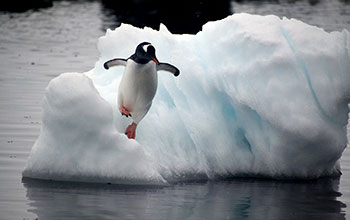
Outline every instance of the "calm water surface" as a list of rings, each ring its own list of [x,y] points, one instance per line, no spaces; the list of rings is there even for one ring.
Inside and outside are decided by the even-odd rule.
[[[345,219],[350,212],[350,153],[346,150],[341,161],[343,175],[337,179],[325,179],[309,182],[286,182],[250,179],[241,179],[196,183],[185,183],[167,187],[139,187],[76,183],[72,184],[22,179],[21,173],[33,144],[40,132],[41,114],[41,101],[47,84],[54,77],[63,72],[82,72],[92,69],[99,56],[96,46],[98,37],[103,35],[107,27],[115,28],[119,23],[116,17],[98,1],[55,1],[52,8],[22,13],[0,13],[0,219],[160,219]],[[343,1],[334,0],[316,1],[314,5],[307,1],[272,1],[264,2],[248,1],[232,2],[232,11],[295,17],[308,23],[317,25],[329,31],[350,29],[350,5]]]

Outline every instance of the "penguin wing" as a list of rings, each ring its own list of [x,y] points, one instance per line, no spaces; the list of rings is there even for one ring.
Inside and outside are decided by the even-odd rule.
[[[166,63],[159,63],[157,66],[157,71],[164,70],[162,71],[167,71],[173,74],[175,75],[173,76],[178,76],[180,73],[179,69],[176,67],[170,64]]]
[[[104,67],[105,69],[109,69],[110,67],[117,66],[126,66],[126,64],[127,60],[125,59],[120,58],[116,58],[111,60],[110,60],[104,63]]]

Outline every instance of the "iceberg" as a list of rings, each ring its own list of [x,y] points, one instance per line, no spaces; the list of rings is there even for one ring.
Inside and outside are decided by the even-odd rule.
[[[148,28],[141,29],[125,24],[114,30],[109,30],[98,41],[100,57],[93,69],[85,73],[65,73],[52,80],[47,87],[44,99],[41,133],[33,147],[23,173],[24,177],[59,180],[137,184],[166,184],[178,181],[196,179],[210,179],[240,176],[283,178],[315,178],[332,175],[340,175],[339,160],[347,144],[350,94],[350,38],[347,30],[328,33],[322,29],[293,19],[245,14],[235,14],[222,20],[206,23],[197,35],[173,35],[162,24],[159,31]],[[158,89],[150,110],[138,127],[136,140],[130,140],[122,133],[131,120],[120,115],[116,106],[118,86],[125,68],[115,67],[107,71],[103,67],[103,62],[117,57],[126,58],[130,56],[139,42],[149,41],[155,46],[158,59],[162,62],[172,63],[180,69],[181,75],[176,78],[164,72],[158,72]]]

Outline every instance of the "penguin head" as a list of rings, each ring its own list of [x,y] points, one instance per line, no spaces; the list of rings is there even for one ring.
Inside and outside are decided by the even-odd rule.
[[[150,42],[143,42],[138,45],[135,51],[135,54],[131,56],[131,60],[132,59],[136,62],[141,64],[145,64],[149,62],[149,61],[153,61],[157,64],[159,64],[159,62],[155,54],[155,49]]]

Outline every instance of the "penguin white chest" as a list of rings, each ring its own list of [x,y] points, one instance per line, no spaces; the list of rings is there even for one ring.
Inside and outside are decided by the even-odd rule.
[[[125,133],[128,137],[128,138],[135,139],[136,135],[136,128],[138,124],[143,118],[146,115],[152,104],[152,101],[156,93],[158,81],[157,76],[157,70],[165,70],[175,75],[173,76],[178,76],[180,72],[179,69],[172,65],[167,63],[162,63],[157,60],[155,48],[148,42],[142,42],[136,48],[135,53],[131,55],[128,59],[120,58],[115,58],[105,62],[103,66],[107,71],[110,67],[117,66],[125,66],[125,70],[119,85],[118,96],[118,105],[121,116],[132,117],[133,122],[126,128]]]
[[[127,62],[126,68],[119,86],[118,99],[118,103],[119,107],[123,107],[129,110],[132,114],[134,121],[140,121],[148,111],[151,105],[157,89],[157,77],[156,64],[152,61],[145,64],[138,64],[130,58]]]

